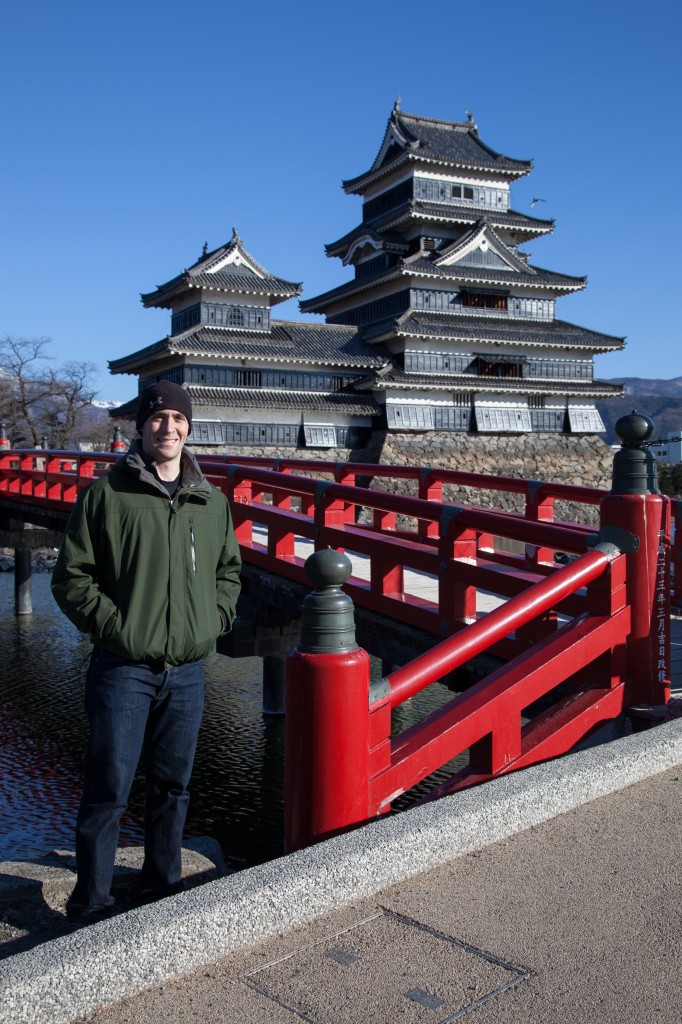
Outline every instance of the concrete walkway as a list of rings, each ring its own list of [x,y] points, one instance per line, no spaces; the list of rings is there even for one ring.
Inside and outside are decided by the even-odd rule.
[[[451,1021],[470,1010],[472,1024],[516,1024],[520,1021],[612,1024],[678,1023],[682,1018],[682,978],[679,856],[682,849],[680,768],[675,768],[410,878],[248,950],[239,949],[178,981],[152,989],[88,1018],[95,1024],[123,1024],[137,1022],[224,1024],[286,1024],[300,1018],[325,1024]]]
[[[0,1023],[59,1024],[85,1019],[102,1024],[173,1022],[285,1024],[300,1019],[317,1024],[450,1022],[469,1012],[473,1024],[494,1022],[679,1024],[682,1019],[680,872],[682,848],[682,717],[649,730],[536,767],[381,821],[284,858],[204,885],[181,895],[68,935],[0,962]],[[682,627],[675,620],[673,650],[676,681],[682,669]]]

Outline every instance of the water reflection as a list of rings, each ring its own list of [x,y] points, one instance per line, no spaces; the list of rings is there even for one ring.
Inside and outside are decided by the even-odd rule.
[[[60,613],[51,597],[48,574],[33,575],[33,616],[14,617],[14,575],[0,572],[0,649],[3,667],[0,679],[0,860],[33,858],[54,849],[73,849],[73,832],[81,785],[81,765],[87,737],[87,723],[83,707],[83,679],[91,647]],[[210,835],[219,841],[227,863],[237,868],[263,862],[282,854],[283,838],[284,721],[261,715],[261,660],[256,658],[234,660],[215,654],[206,661],[206,707],[191,785],[192,795],[186,835]],[[452,696],[438,685],[427,694],[412,699],[394,714],[394,730],[404,728]],[[129,809],[122,822],[121,845],[142,844],[143,784],[141,771],[134,782]]]
[[[87,723],[83,706],[83,679],[91,647],[57,609],[50,592],[48,574],[33,575],[33,616],[13,616],[13,575],[0,573],[0,648],[3,666],[0,687],[0,860],[31,858],[55,848],[73,848],[73,830],[80,792],[82,759],[87,736]],[[206,712],[198,744],[187,835],[209,834],[219,841],[228,861],[238,867],[281,855],[283,831],[283,720],[267,720],[261,713],[261,661],[257,658],[233,660],[215,654],[206,661]],[[121,830],[121,845],[141,844],[143,835],[143,773],[138,772]]]

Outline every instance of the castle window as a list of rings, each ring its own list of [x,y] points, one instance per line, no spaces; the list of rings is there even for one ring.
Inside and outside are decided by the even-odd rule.
[[[606,431],[599,412],[595,409],[573,409],[569,408],[568,413],[570,431],[574,433],[600,433]]]
[[[469,290],[461,290],[460,295],[463,306],[473,308],[488,309],[506,311],[508,308],[508,297],[504,294],[499,294]]]
[[[476,360],[476,369],[478,374],[485,377],[508,378],[519,378],[523,376],[523,360],[517,356],[507,355],[498,355],[494,356],[478,356]]]
[[[434,428],[433,407],[422,405],[401,405],[390,403],[386,405],[387,422],[389,429],[398,430],[426,430]]]
[[[532,431],[531,416],[529,409],[496,407],[494,406],[488,407],[476,404],[476,427],[479,432],[519,433]]]
[[[174,335],[181,333],[200,323],[201,313],[201,309],[200,304],[196,304],[173,315],[171,319],[171,334]]]
[[[467,408],[435,407],[433,411],[433,425],[435,430],[450,431],[469,431],[471,420],[471,409],[470,404]]]
[[[296,447],[298,438],[298,426],[289,424],[255,424],[212,422],[208,421],[202,422],[195,420],[192,426],[192,437],[195,443],[214,445],[238,444],[244,446],[250,446],[267,444],[279,446]]]
[[[544,432],[563,432],[564,420],[565,414],[564,410],[548,409],[537,409],[530,412],[533,431]]]
[[[363,208],[363,222],[367,222],[396,207],[412,198],[412,192],[413,188],[412,181],[408,180],[364,203]]]
[[[263,307],[229,305],[214,302],[210,303],[204,302],[201,306],[201,322],[211,325],[264,330],[269,329],[270,321],[269,310]]]
[[[337,432],[336,427],[330,424],[304,424],[304,433],[305,443],[307,447],[320,447],[324,448],[337,446]]]
[[[261,370],[234,370],[234,385],[249,388],[261,387]]]

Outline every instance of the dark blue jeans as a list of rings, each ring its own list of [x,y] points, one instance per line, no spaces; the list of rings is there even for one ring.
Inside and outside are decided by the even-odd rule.
[[[78,815],[76,841],[77,883],[69,902],[69,908],[94,908],[110,906],[114,902],[110,892],[121,817],[126,808],[132,782],[143,750],[146,766],[145,849],[140,885],[161,895],[173,891],[181,879],[181,842],[189,799],[188,788],[204,704],[203,663],[199,661],[160,671],[146,665],[129,662],[95,648],[87,671],[85,704],[90,724],[90,735],[86,754],[84,790]]]

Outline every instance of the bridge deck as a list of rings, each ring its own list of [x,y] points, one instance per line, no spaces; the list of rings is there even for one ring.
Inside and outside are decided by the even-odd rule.
[[[436,577],[423,572],[406,569],[404,575],[404,588],[406,593],[438,604],[438,582]],[[371,562],[369,557],[346,549],[352,568],[352,575],[369,583],[370,577]],[[477,614],[485,613],[504,603],[505,598],[477,588],[476,600]],[[305,559],[314,552],[313,541],[306,538],[297,536],[295,546],[296,556]],[[254,525],[253,532],[255,540],[265,545],[268,534],[264,528]],[[515,571],[509,567],[499,566],[498,571],[502,573],[507,572],[511,577]]]

